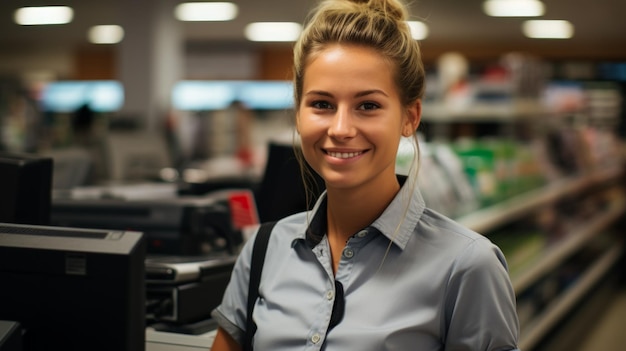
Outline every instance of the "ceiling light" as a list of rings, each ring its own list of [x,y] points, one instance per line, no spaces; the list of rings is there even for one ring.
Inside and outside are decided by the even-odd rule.
[[[16,10],[14,14],[14,19],[17,24],[22,25],[40,25],[63,24],[71,22],[73,18],[73,9],[66,6],[45,6],[43,7],[23,7]]]
[[[535,0],[486,0],[483,4],[483,10],[487,15],[497,17],[533,17],[542,16],[545,12],[545,6],[541,1]]]
[[[182,21],[229,21],[235,19],[238,13],[238,8],[236,4],[228,2],[190,2],[186,3],[182,3],[176,6],[175,11],[175,17]]]
[[[417,40],[421,40],[425,39],[428,35],[428,29],[427,25],[422,22],[418,21],[406,21],[409,26],[413,39]]]
[[[245,35],[247,39],[252,41],[273,42],[285,42],[297,40],[302,30],[301,24],[293,22],[255,22],[247,25],[245,29]]]
[[[530,20],[524,22],[522,30],[525,35],[530,38],[553,39],[567,39],[572,37],[574,33],[574,26],[569,21],[561,20]]]
[[[118,25],[98,25],[90,28],[88,33],[88,37],[90,42],[96,44],[115,44],[121,42],[124,36],[124,31],[122,27]]]

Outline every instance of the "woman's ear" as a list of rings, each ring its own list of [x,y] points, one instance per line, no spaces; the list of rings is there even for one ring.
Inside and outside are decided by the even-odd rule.
[[[413,135],[416,131],[418,127],[421,120],[422,108],[421,100],[419,99],[407,108],[406,118],[403,126],[402,135],[406,137]]]

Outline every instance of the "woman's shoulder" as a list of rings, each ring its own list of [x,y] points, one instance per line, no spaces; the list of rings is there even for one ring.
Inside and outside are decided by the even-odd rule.
[[[293,240],[300,237],[303,237],[306,229],[307,221],[308,217],[307,212],[299,212],[280,219],[275,221],[273,226],[271,238],[274,240],[280,239],[281,240]]]
[[[435,211],[427,209],[424,213],[423,221],[426,225],[421,226],[424,228],[431,228],[432,231],[431,236],[432,240],[437,240],[444,241],[447,248],[458,263],[459,260],[472,265],[491,265],[498,262],[506,267],[506,262],[500,249],[487,237],[469,228],[450,218]]]
[[[430,228],[442,235],[446,234],[452,236],[457,240],[472,242],[476,240],[482,240],[486,238],[484,236],[465,226],[453,219],[436,211],[429,208],[425,208],[420,221],[424,223],[423,228]]]

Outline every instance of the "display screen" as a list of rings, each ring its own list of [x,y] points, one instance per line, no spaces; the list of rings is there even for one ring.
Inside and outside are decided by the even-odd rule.
[[[599,65],[600,77],[604,79],[610,80],[621,81],[626,81],[626,62],[615,62],[613,63],[605,63]]]
[[[172,95],[172,101],[175,109],[186,111],[218,110],[226,108],[234,102],[239,101],[250,109],[276,110],[293,108],[293,98],[292,83],[288,81],[181,81],[175,85]]]
[[[99,112],[113,112],[119,110],[122,106],[124,102],[124,90],[122,84],[116,81],[60,81],[47,84],[43,89],[41,102],[43,110],[51,112],[73,112],[86,105],[94,111]]]

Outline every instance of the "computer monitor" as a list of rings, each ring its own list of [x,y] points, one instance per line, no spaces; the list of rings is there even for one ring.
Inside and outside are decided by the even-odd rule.
[[[311,177],[309,187],[311,194],[307,197],[301,170],[292,145],[271,141],[268,146],[268,157],[263,176],[255,195],[260,222],[274,221],[295,213],[311,209],[319,196],[325,188],[323,179],[307,165]]]
[[[102,143],[102,152],[104,159],[104,166],[109,179],[114,181],[133,182],[160,179],[160,172],[162,169],[172,167],[173,163],[170,153],[166,138],[157,132],[135,131],[112,131],[108,132]]]
[[[23,351],[21,339],[21,329],[18,322],[10,321],[6,321],[0,320],[0,351]]]
[[[48,225],[50,220],[50,214],[53,171],[53,161],[51,157],[22,153],[0,153],[0,222],[39,225]]]
[[[145,350],[145,241],[143,233],[135,232],[0,223],[0,320],[18,322],[22,330],[23,351],[62,350],[66,351],[103,350],[130,351]]]

